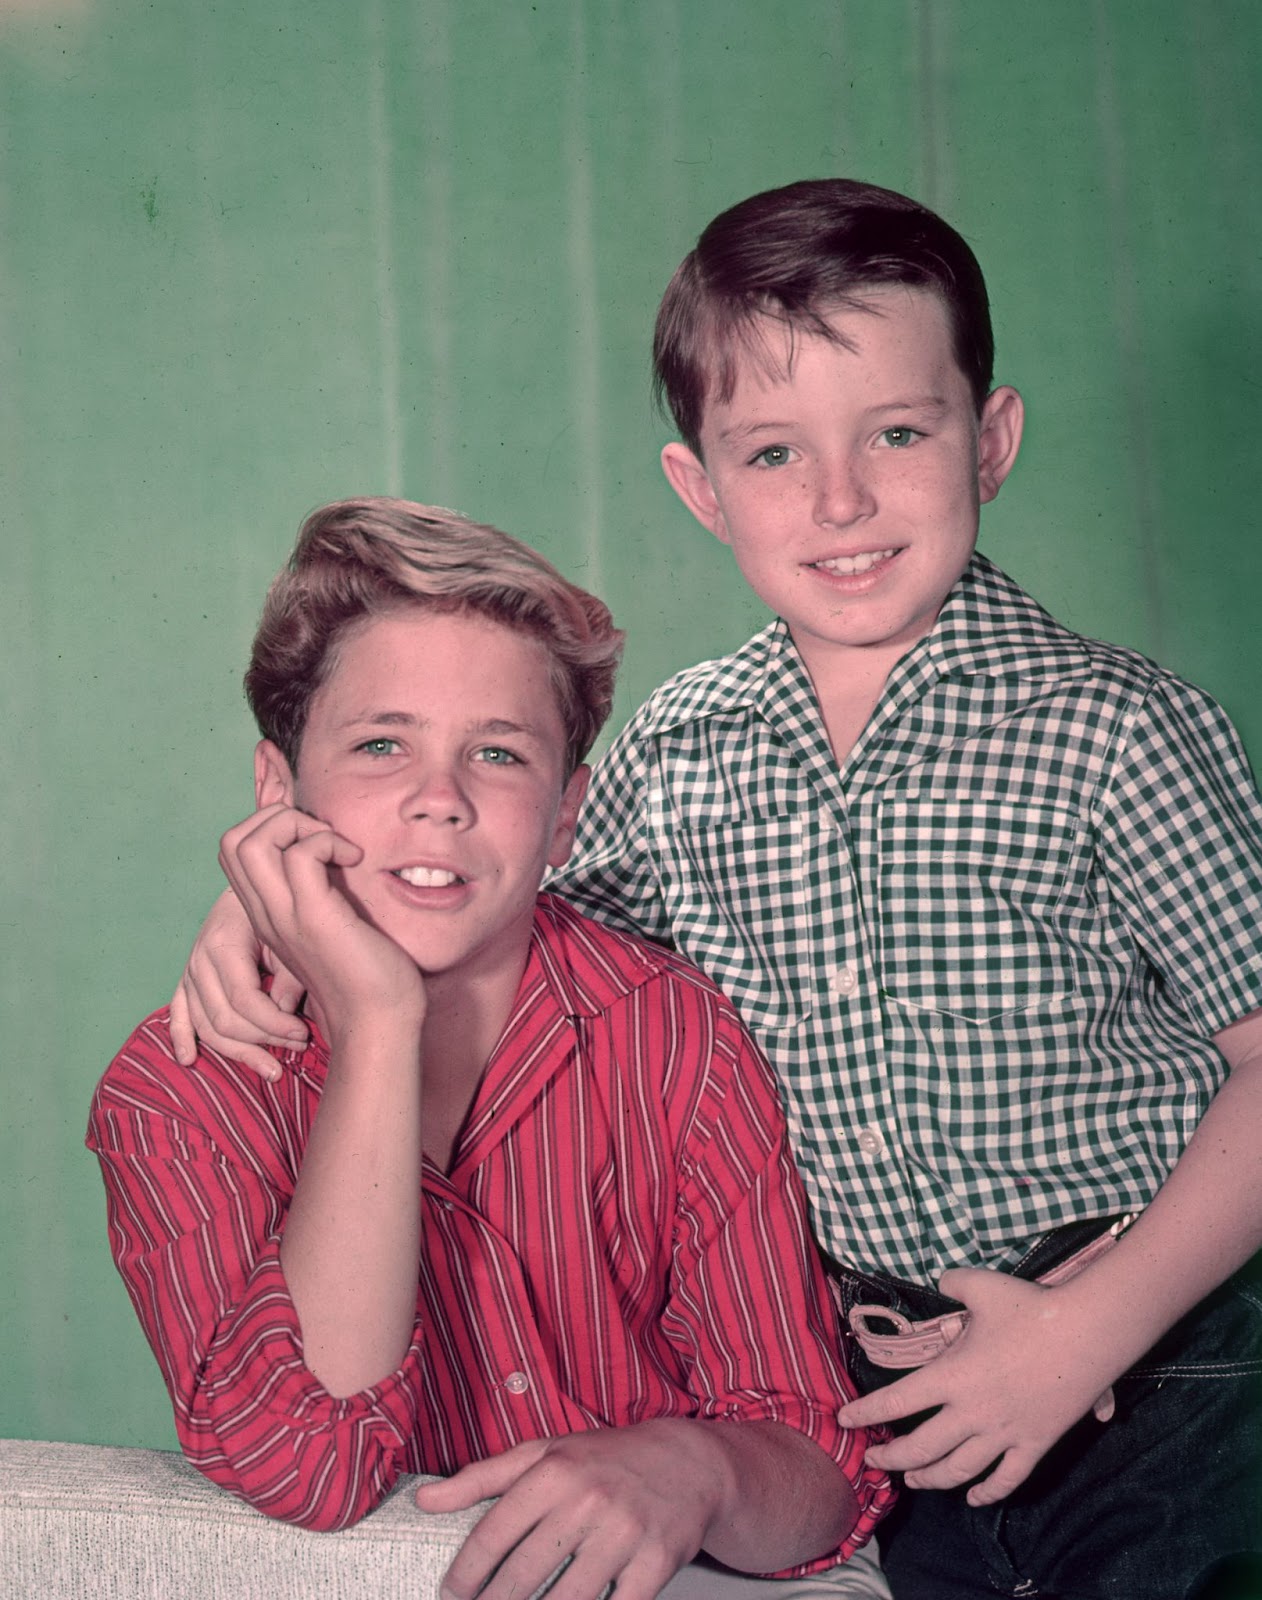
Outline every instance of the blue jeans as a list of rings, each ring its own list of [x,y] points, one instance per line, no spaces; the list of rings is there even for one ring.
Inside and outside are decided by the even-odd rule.
[[[1088,1416],[1058,1442],[1019,1489],[997,1506],[969,1508],[963,1491],[902,1491],[900,1503],[878,1531],[882,1560],[895,1600],[994,1600],[994,1596],[1038,1596],[1045,1600],[1262,1600],[1262,1277],[1255,1262],[1192,1310],[1139,1363],[1115,1383],[1116,1413],[1105,1425]],[[876,1300],[918,1320],[955,1305],[928,1289],[854,1275],[842,1267],[835,1270],[845,1305]],[[893,1381],[901,1374],[873,1367],[853,1344],[847,1351],[855,1381],[864,1392]]]

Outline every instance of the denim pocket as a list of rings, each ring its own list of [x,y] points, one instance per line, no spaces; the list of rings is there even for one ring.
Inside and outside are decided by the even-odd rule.
[[[1174,1378],[1232,1378],[1262,1373],[1262,1286],[1248,1269],[1228,1280],[1173,1326],[1141,1360],[1119,1380],[1166,1380]]]

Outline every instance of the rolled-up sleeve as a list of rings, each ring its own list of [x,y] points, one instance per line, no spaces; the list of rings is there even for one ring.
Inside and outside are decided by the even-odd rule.
[[[99,1157],[106,1189],[111,1250],[171,1395],[178,1438],[186,1455],[206,1476],[268,1515],[320,1531],[352,1525],[385,1496],[398,1474],[417,1420],[420,1357],[418,1328],[402,1365],[380,1382],[350,1397],[334,1397],[304,1363],[300,1324],[280,1265],[279,1248],[289,1196],[281,1146],[243,1161],[233,1147],[248,1139],[250,1095],[164,1057],[164,1028],[152,1021],[138,1031],[105,1075],[94,1096],[87,1142]],[[217,1128],[206,1113],[212,1103],[222,1124]]]

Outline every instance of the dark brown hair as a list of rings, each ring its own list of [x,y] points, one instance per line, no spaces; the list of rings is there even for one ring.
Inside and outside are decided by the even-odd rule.
[[[759,319],[770,316],[787,324],[790,330],[839,339],[825,317],[838,306],[863,306],[863,290],[896,285],[929,289],[945,304],[957,359],[980,412],[993,380],[994,344],[985,282],[978,262],[964,239],[935,213],[898,192],[847,179],[805,180],[748,198],[713,219],[672,278],[659,308],[654,339],[654,392],[658,403],[668,405],[684,442],[700,456],[700,432],[708,400],[730,401],[736,381],[736,357],[743,352],[767,359],[759,337]]]
[[[436,611],[476,613],[539,638],[550,654],[553,681],[566,730],[569,771],[584,759],[609,714],[623,637],[602,601],[564,579],[539,553],[505,533],[452,512],[397,499],[365,498],[332,503],[311,514],[301,527],[293,553],[269,589],[245,678],[245,690],[262,735],[276,743],[294,771],[312,698],[331,673],[341,638],[357,623],[410,606]]]

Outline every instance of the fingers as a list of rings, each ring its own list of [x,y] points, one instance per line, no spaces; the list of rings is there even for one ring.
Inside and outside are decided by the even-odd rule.
[[[1039,1453],[1014,1448],[1005,1453],[989,1477],[970,1487],[965,1498],[970,1506],[979,1507],[994,1504],[1005,1498],[1023,1483],[1039,1460]]]
[[[315,922],[345,928],[359,920],[330,878],[330,868],[350,867],[362,859],[362,849],[318,820],[287,806],[275,805],[262,809],[223,836],[220,860],[246,911],[255,932],[264,945],[276,951],[292,976],[285,992],[310,985],[305,966],[295,971],[295,952],[304,943],[303,928]]]
[[[669,1560],[631,1517],[619,1515],[620,1507],[606,1504],[598,1516],[584,1517],[579,1496],[542,1504],[534,1494],[498,1500],[470,1533],[445,1576],[441,1592],[445,1600],[517,1600],[546,1586],[549,1600],[592,1600],[613,1586],[621,1600],[653,1600],[680,1565]]]
[[[969,1503],[978,1506],[994,1503],[1006,1496],[1022,1482],[1038,1459],[1039,1452],[1022,1448],[1016,1438],[1007,1444],[991,1430],[973,1431],[956,1410],[943,1409],[908,1434],[868,1450],[867,1461],[881,1469],[903,1473],[907,1488],[945,1490],[973,1483],[968,1495]]]
[[[291,917],[298,894],[328,892],[327,867],[353,865],[363,856],[359,848],[318,820],[280,803],[263,808],[228,831],[221,841],[219,861],[261,941],[269,946],[283,945],[280,929]]]
[[[938,1391],[935,1368],[931,1364],[885,1387],[873,1391],[843,1406],[838,1415],[843,1427],[849,1428],[877,1426],[910,1417],[942,1403],[942,1396]]]
[[[301,980],[287,968],[271,950],[265,950],[265,962],[273,975],[273,980],[270,992],[270,1000],[278,1009],[287,1014],[295,1013],[302,1000],[305,990]]]
[[[443,1581],[444,1600],[517,1600],[548,1585],[549,1600],[592,1600],[614,1584],[620,1600],[651,1600],[697,1549],[701,1535],[686,1513],[679,1527],[678,1497],[644,1493],[619,1459],[609,1469],[607,1440],[583,1435],[579,1441],[533,1441],[485,1461],[471,1464],[443,1483],[424,1484],[416,1492],[417,1505],[428,1511],[455,1509],[498,1495],[471,1531]]]
[[[948,1298],[956,1300],[974,1310],[989,1300],[1001,1303],[1014,1284],[1021,1288],[1020,1281],[985,1268],[957,1267],[943,1271],[938,1281],[939,1292]]]
[[[414,1497],[420,1509],[430,1512],[464,1509],[485,1500],[505,1494],[520,1477],[545,1454],[547,1446],[546,1439],[525,1442],[498,1455],[468,1464],[448,1478],[419,1486]]]
[[[172,1050],[176,1060],[183,1066],[190,1066],[195,1062],[197,1054],[197,1043],[196,1034],[189,1012],[189,1007],[182,977],[169,1003],[169,1022]]]
[[[904,1472],[910,1476],[931,1474],[945,1459],[966,1448],[978,1434],[956,1414],[941,1410],[908,1433],[869,1448],[866,1458],[871,1464],[885,1470]],[[963,1482],[990,1464],[997,1452],[993,1446],[973,1471],[953,1481]],[[920,1486],[943,1486],[926,1482]]]
[[[244,1063],[268,1079],[275,1079],[282,1069],[263,1046],[301,1047],[308,1035],[304,1023],[288,1013],[295,1007],[290,993],[294,980],[290,974],[284,996],[289,1010],[282,1009],[261,992],[258,971],[259,950],[256,936],[236,895],[228,889],[217,900],[198,935],[185,970],[169,1004],[172,1051],[179,1062],[189,1067],[197,1058],[198,1039],[215,1051]]]
[[[308,1036],[304,1022],[281,1008],[260,987],[257,949],[251,936],[250,944],[199,945],[195,948],[180,986],[190,1025],[205,1043],[222,1053],[257,1065],[262,1058],[276,1063],[257,1047],[273,1045],[283,1048],[301,1048]]]

